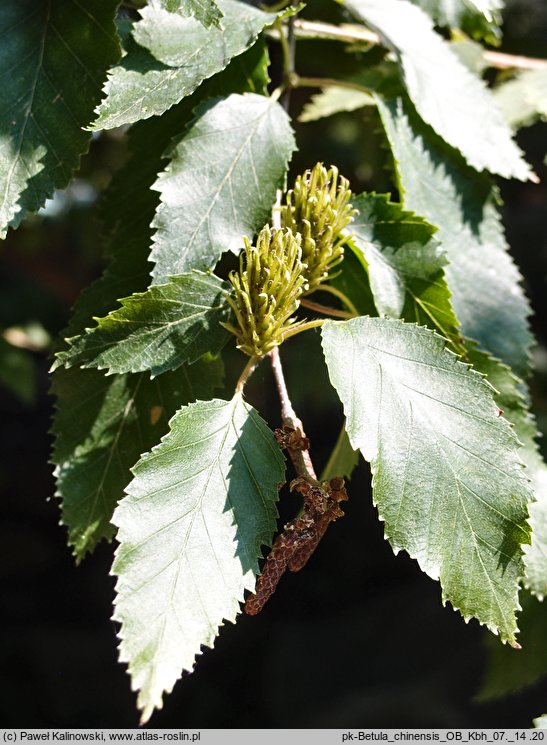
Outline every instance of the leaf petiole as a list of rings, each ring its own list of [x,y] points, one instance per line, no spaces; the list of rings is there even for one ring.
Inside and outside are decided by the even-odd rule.
[[[293,327],[286,332],[283,337],[283,341],[302,332],[306,331],[313,328],[320,327],[324,324],[327,319],[317,319],[312,321],[306,322]]]
[[[309,309],[333,317],[347,319],[355,317],[354,314],[347,311],[341,310],[323,305],[304,298],[300,301],[300,305]]]
[[[319,291],[327,292],[333,295],[339,299],[346,307],[351,314],[352,315],[348,317],[356,317],[361,315],[355,306],[347,296],[340,290],[330,285],[324,285],[319,286]]]
[[[263,358],[264,357],[258,357],[250,357],[236,384],[235,391],[236,394],[241,393],[246,385],[247,381]]]

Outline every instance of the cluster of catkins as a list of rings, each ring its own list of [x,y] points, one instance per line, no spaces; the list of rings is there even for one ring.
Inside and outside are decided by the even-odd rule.
[[[331,275],[332,269],[343,260],[346,237],[343,233],[355,213],[350,203],[351,193],[348,182],[334,166],[328,170],[320,163],[297,178],[293,188],[288,191],[280,208],[280,228],[273,229],[266,225],[259,234],[255,246],[245,237],[245,248],[241,254],[239,270],[230,273],[229,279],[234,289],[228,300],[234,312],[237,325],[230,323],[223,324],[237,337],[237,347],[250,356],[262,357],[282,342],[287,332],[294,329],[299,325],[294,316],[302,297],[316,291]]]

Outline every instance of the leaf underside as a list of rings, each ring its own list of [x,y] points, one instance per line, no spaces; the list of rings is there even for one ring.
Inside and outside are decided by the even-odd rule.
[[[118,578],[115,620],[121,623],[120,660],[128,663],[134,689],[140,690],[138,702],[146,722],[154,708],[161,708],[163,692],[169,692],[183,670],[191,670],[202,645],[211,647],[224,620],[235,621],[245,590],[254,590],[262,544],[270,544],[276,525],[278,484],[284,480],[284,460],[271,432],[257,413],[237,395],[232,401],[215,400],[195,403],[178,411],[170,423],[170,431],[160,444],[142,458],[133,470],[134,478],[127,489],[128,496],[121,502],[114,516],[120,542],[113,569]]]
[[[323,345],[331,379],[344,405],[351,446],[359,448],[372,467],[374,497],[389,540],[395,551],[406,550],[432,578],[440,579],[444,602],[449,601],[467,619],[475,617],[504,640],[515,643],[518,584],[523,575],[522,543],[529,543],[528,511],[529,487],[517,451],[518,442],[508,423],[500,416],[490,388],[483,378],[445,349],[445,341],[432,331],[396,320],[361,317],[347,322],[327,322],[323,328]]]
[[[531,311],[521,286],[522,277],[509,254],[496,204],[497,194],[489,177],[474,171],[428,127],[421,122],[407,99],[378,100],[379,110],[393,154],[404,206],[420,215],[438,228],[436,237],[440,239],[449,259],[445,274],[452,296],[452,302],[464,336],[477,341],[482,349],[501,359],[523,377],[528,374],[532,339],[527,320]]]
[[[92,119],[94,109],[101,99],[101,88],[108,67],[118,59],[120,53],[114,21],[118,2],[114,0],[91,0],[83,4],[75,0],[5,0],[0,5],[0,77],[2,81],[2,111],[0,115],[0,236],[4,238],[8,225],[17,226],[26,212],[38,210],[57,188],[65,187],[79,164],[80,156],[87,151],[91,135],[81,129]]]
[[[298,121],[304,123],[317,120],[331,116],[333,114],[341,112],[351,112],[368,106],[375,105],[375,101],[371,94],[364,91],[354,90],[343,87],[332,86],[332,87],[322,89],[320,93],[314,95],[304,108],[298,118]]]
[[[530,70],[521,73],[513,79],[499,85],[494,91],[496,103],[508,125],[515,128],[532,124],[539,119],[547,119],[547,67],[546,69]]]
[[[431,16],[439,25],[462,30],[477,39],[483,39],[489,43],[499,43],[501,36],[500,24],[501,20],[501,12],[504,5],[503,0],[411,0],[414,4],[419,6]]]
[[[287,115],[275,100],[254,94],[233,95],[206,105],[197,110],[197,118],[173,151],[169,163],[152,188],[160,192],[161,202],[152,225],[156,230],[151,258],[156,263],[152,273],[156,284],[164,282],[170,276],[196,269],[207,269],[214,265],[225,250],[237,251],[243,247],[243,236],[252,237],[269,219],[278,188],[283,185],[288,163],[296,146]]]
[[[419,8],[404,0],[350,0],[348,7],[378,33],[386,46],[395,52],[410,96],[420,116],[449,144],[460,151],[470,165],[480,171],[485,169],[508,178],[513,177],[523,180],[533,177],[530,167],[522,158],[522,153],[511,137],[511,132],[494,104],[494,100],[486,85],[462,64],[446,42],[434,31],[431,19]]]

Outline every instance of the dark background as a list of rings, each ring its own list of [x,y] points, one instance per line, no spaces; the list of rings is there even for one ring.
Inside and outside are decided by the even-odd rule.
[[[165,727],[524,727],[547,709],[547,682],[541,682],[517,695],[486,703],[474,702],[487,662],[486,632],[475,622],[465,625],[458,614],[440,604],[440,586],[426,577],[406,555],[393,556],[371,503],[369,468],[362,462],[351,481],[347,517],[335,524],[303,574],[286,576],[264,612],[256,618],[241,616],[236,626],[227,624],[212,650],[205,650],[191,676],[185,675],[150,726]],[[124,667],[117,663],[115,627],[110,620],[114,581],[109,575],[113,547],[103,544],[78,567],[74,566],[59,519],[49,458],[51,443],[48,433],[53,401],[48,396],[47,355],[38,351],[35,357],[37,384],[35,402],[26,405],[0,387],[0,488],[2,504],[0,582],[0,725],[7,727],[124,727],[137,725],[135,702]],[[82,167],[79,184],[60,205],[60,214],[32,218],[0,246],[0,325],[5,327],[39,321],[52,337],[62,329],[80,289],[101,272],[99,229],[93,218],[94,194],[102,189],[123,157],[123,139],[120,134],[96,140]],[[534,307],[533,325],[540,344],[536,353],[538,372],[532,384],[539,425],[547,424],[547,353],[545,279],[547,272],[547,185],[502,183],[507,233]],[[374,111],[367,111],[297,127],[299,150],[292,168],[295,174],[319,161],[336,163],[355,189],[393,190]],[[283,349],[289,388],[298,412],[312,436],[312,456],[320,468],[335,440],[341,419],[339,406],[328,383],[317,336],[313,331]],[[546,56],[547,4],[538,0],[513,0],[506,15],[506,51]],[[269,371],[264,364],[255,374],[248,390],[249,398],[274,427],[279,416]],[[547,148],[545,124],[539,124],[522,131],[518,140],[544,182],[547,175],[543,162]],[[298,70],[317,73],[329,55],[340,54],[340,47],[310,41],[298,49]],[[283,495],[282,520],[295,513],[289,494]],[[291,103],[297,113],[308,94],[299,92]]]

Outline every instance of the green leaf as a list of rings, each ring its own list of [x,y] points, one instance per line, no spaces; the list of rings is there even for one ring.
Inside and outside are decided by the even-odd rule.
[[[447,147],[439,137],[417,117],[408,99],[385,100],[377,99],[382,120],[394,157],[404,206],[422,216],[438,228],[437,238],[441,240],[449,260],[444,272],[452,295],[452,302],[464,336],[477,341],[482,349],[501,359],[523,377],[527,375],[529,368],[529,355],[532,339],[527,320],[531,311],[521,286],[522,277],[509,254],[497,208],[497,193],[489,177],[474,172],[456,152]]]
[[[547,605],[543,604],[527,593],[522,593],[521,600],[523,608],[519,616],[519,643],[523,649],[516,650],[502,646],[490,638],[486,639],[488,651],[488,659],[485,675],[478,693],[475,699],[481,702],[506,696],[534,684],[547,674],[547,647],[545,643],[545,629],[547,625]]]
[[[527,588],[541,599],[547,594],[547,563],[545,559],[547,552],[547,467],[540,453],[537,442],[538,434],[536,422],[529,410],[528,400],[529,396],[526,385],[503,363],[487,354],[478,350],[467,341],[468,352],[466,359],[473,364],[474,368],[487,376],[488,380],[496,390],[495,397],[497,403],[503,411],[503,416],[514,426],[514,430],[522,446],[519,453],[526,466],[526,471],[536,500],[529,505],[532,543],[524,547],[525,576],[524,583]]]
[[[63,521],[69,529],[69,540],[79,560],[103,538],[111,538],[114,530],[110,523],[113,510],[130,478],[129,470],[143,451],[150,449],[167,429],[167,421],[181,404],[199,398],[210,398],[221,383],[223,365],[218,361],[199,361],[189,368],[183,367],[174,373],[167,373],[151,383],[148,375],[106,377],[98,371],[75,368],[56,370],[53,376],[53,392],[58,400],[53,426],[56,442],[54,459],[58,466],[58,495],[63,501]],[[160,196],[148,188],[154,181],[162,162],[162,154],[173,137],[180,133],[197,102],[208,95],[217,95],[219,88],[262,91],[267,75],[267,56],[263,44],[258,44],[231,62],[226,70],[200,87],[200,91],[174,107],[160,118],[150,119],[134,126],[129,134],[131,156],[126,166],[116,175],[103,200],[102,215],[106,239],[106,252],[111,258],[103,277],[81,295],[65,335],[72,336],[82,333],[94,314],[110,312],[117,298],[146,288],[150,280],[148,258],[151,235],[150,225]],[[80,429],[73,413],[76,406],[83,407]]]
[[[275,100],[254,94],[232,95],[198,108],[197,118],[171,154],[171,161],[153,186],[162,196],[153,225],[156,230],[151,258],[156,264],[153,273],[155,283],[162,283],[170,276],[186,272],[194,268],[206,269],[214,265],[224,251],[231,250],[237,252],[242,247],[244,234],[251,238],[269,219],[278,188],[283,185],[288,163],[296,145],[287,115]]]
[[[444,347],[446,342],[432,331],[393,319],[358,318],[345,322],[326,322],[323,328],[323,344],[330,376],[344,406],[351,446],[359,448],[372,467],[374,500],[394,551],[406,550],[429,576],[441,581],[444,602],[449,601],[467,619],[474,616],[504,640],[515,644],[518,585],[523,573],[521,544],[529,542],[528,510],[529,488],[517,451],[518,441],[496,405],[489,384]]]
[[[484,82],[471,73],[459,60],[444,40],[433,29],[431,20],[421,9],[404,0],[350,0],[348,7],[381,35],[382,42],[395,52],[410,96],[419,114],[444,140],[462,153],[469,164],[478,170],[486,169],[503,176],[526,180],[534,176],[528,164],[523,160],[521,151],[511,138],[511,132],[496,108],[491,94]]]
[[[62,523],[68,527],[68,539],[79,561],[104,538],[111,539],[115,532],[111,522],[113,512],[131,478],[130,469],[144,452],[152,447],[167,430],[167,422],[181,404],[211,395],[222,379],[222,363],[217,360],[200,360],[190,367],[184,366],[175,373],[169,373],[152,382],[146,374],[104,377],[99,371],[74,369],[57,371],[53,377],[52,392],[58,399],[52,430],[56,437],[52,461],[56,464],[57,494],[62,500]]]
[[[92,129],[108,129],[161,114],[190,94],[205,80],[224,69],[232,58],[242,53],[251,46],[264,27],[275,20],[275,14],[268,14],[236,0],[219,0],[218,5],[223,13],[222,28],[206,28],[197,20],[178,16],[160,9],[146,7],[141,11],[142,19],[134,25],[133,39],[129,39],[125,55],[117,66],[111,69],[105,88],[106,97],[96,111],[97,116]]]
[[[129,131],[129,148],[131,155],[128,162],[114,177],[102,200],[101,218],[103,223],[105,240],[105,251],[110,261],[102,277],[83,292],[77,302],[69,325],[63,337],[73,337],[82,333],[95,316],[105,315],[115,307],[117,299],[145,290],[150,282],[150,265],[148,260],[152,235],[151,223],[159,202],[159,193],[150,190],[165,162],[163,154],[174,138],[182,135],[196,105],[203,101],[224,91],[265,93],[267,84],[269,59],[264,43],[258,41],[251,49],[234,59],[225,70],[204,83],[193,95],[185,99],[160,117],[137,123]]]
[[[350,245],[353,241],[349,240],[344,253],[344,259],[333,278],[329,280],[329,284],[342,292],[352,303],[360,315],[378,316],[378,312],[375,306],[367,266],[363,259],[361,251],[355,247]]]
[[[353,238],[352,247],[368,271],[375,305],[380,315],[398,318],[430,327],[452,342],[454,348],[457,352],[462,350],[457,319],[452,308],[449,291],[444,278],[444,270],[447,260],[440,243],[433,237],[436,229],[422,218],[390,201],[388,195],[362,194],[353,199],[352,204],[359,211],[350,227]]]
[[[521,73],[513,79],[503,83],[493,90],[496,103],[508,125],[515,129],[532,124],[539,119],[547,119],[547,68],[543,69],[529,70]]]
[[[112,312],[106,317],[97,319],[97,327],[80,336],[67,340],[71,347],[57,355],[58,363],[66,366],[95,367],[108,370],[109,374],[149,370],[152,378],[185,363],[191,364],[207,352],[214,354],[220,352],[230,335],[220,324],[229,317],[229,306],[226,299],[230,286],[213,275],[196,271],[173,277],[167,284],[153,286],[143,293],[137,293],[121,300],[121,308]]]
[[[117,0],[95,0],[82,4],[74,0],[3,0],[0,9],[0,32],[2,39],[0,50],[0,76],[2,80],[2,111],[0,123],[0,237],[4,237],[8,225],[18,226],[26,211],[37,211],[57,188],[65,187],[79,164],[80,156],[87,151],[91,135],[81,130],[89,121],[101,97],[101,86],[109,66],[119,58],[119,48],[114,22]]]
[[[140,690],[138,702],[146,722],[154,708],[162,707],[162,693],[171,691],[182,670],[191,670],[202,645],[211,647],[224,620],[235,621],[245,590],[254,590],[262,544],[270,544],[276,525],[278,484],[284,480],[284,460],[271,432],[253,408],[236,395],[232,401],[215,400],[195,403],[178,411],[171,421],[169,434],[149,453],[143,456],[133,470],[135,476],[114,516],[120,542],[113,569],[118,578],[115,620],[121,623],[120,660],[128,663],[134,689]]]
[[[346,431],[345,426],[342,426],[338,439],[320,478],[321,481],[330,480],[337,476],[341,476],[349,480],[352,473],[359,461],[359,453],[353,450]]]
[[[537,463],[538,455],[530,471],[530,475],[535,491],[537,501],[530,505],[530,521],[532,528],[532,545],[525,547],[525,559],[526,571],[525,586],[542,601],[547,594],[547,468],[543,462]]]
[[[503,0],[411,0],[414,4],[419,6],[431,16],[438,25],[447,26],[453,29],[460,29],[477,39],[483,39],[489,43],[494,44],[499,43],[501,36],[501,12],[504,5]]]
[[[375,105],[375,101],[371,94],[364,91],[350,89],[343,87],[332,86],[332,87],[322,89],[320,93],[313,96],[310,101],[306,104],[302,112],[298,118],[299,122],[304,123],[317,120],[328,117],[336,113],[343,112],[351,112],[368,106]]]
[[[193,16],[206,27],[213,26],[221,28],[221,20],[224,15],[214,0],[159,0],[158,6],[171,13],[178,13],[184,17]]]
[[[0,336],[0,385],[6,388],[16,395],[23,403],[30,404],[34,402],[36,395],[36,372],[33,357],[29,351],[13,346]]]

